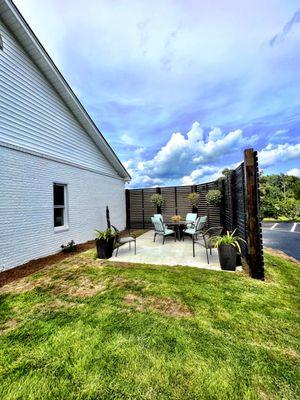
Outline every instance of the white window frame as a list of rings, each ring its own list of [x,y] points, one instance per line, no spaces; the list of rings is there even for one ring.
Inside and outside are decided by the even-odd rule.
[[[69,230],[69,226],[68,209],[68,186],[66,183],[54,182],[53,183],[52,187],[53,199],[53,222],[54,232],[60,232],[64,231]],[[54,205],[54,186],[63,186],[64,188],[64,204],[63,206],[59,205]],[[63,209],[63,219],[64,225],[56,227],[54,225],[54,209],[58,209],[57,208]]]

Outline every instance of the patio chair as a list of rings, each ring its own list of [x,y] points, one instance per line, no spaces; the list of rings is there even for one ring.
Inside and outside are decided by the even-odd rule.
[[[120,234],[120,233],[116,227],[114,226],[111,227],[115,230],[115,238],[114,249],[116,249],[116,256],[117,258],[119,247],[127,243],[129,244],[129,250],[131,250],[131,243],[134,243],[134,253],[136,256],[136,238],[132,236],[126,236],[122,237]]]
[[[196,241],[194,242],[204,246],[206,250],[207,261],[209,265],[209,263],[208,248],[210,251],[210,255],[212,255],[212,248],[214,248],[214,242],[213,238],[222,234],[223,228],[222,226],[215,226],[217,227],[212,227],[202,232],[202,235],[203,243],[199,242],[201,241]]]
[[[166,237],[171,235],[174,234],[174,239],[176,243],[176,234],[175,230],[169,229],[168,229],[160,218],[151,217],[152,222],[154,226],[155,232],[153,241],[155,242],[156,235],[160,235],[163,236],[163,245],[165,241],[165,239]]]
[[[196,221],[197,217],[197,213],[187,213],[186,216],[185,220],[191,223],[187,224],[187,228],[193,228],[194,225]]]
[[[166,229],[167,228],[168,228],[166,224],[165,225],[164,220],[162,214],[154,214],[154,218],[158,218],[161,219],[161,220],[163,223]]]
[[[205,225],[207,221],[207,216],[202,216],[204,217],[198,217],[196,220],[194,227],[190,228],[186,228],[183,232],[183,241],[184,239],[184,235],[185,233],[189,235],[191,235],[193,244],[193,257],[195,257],[195,237],[197,241],[197,236],[201,234],[201,236]]]

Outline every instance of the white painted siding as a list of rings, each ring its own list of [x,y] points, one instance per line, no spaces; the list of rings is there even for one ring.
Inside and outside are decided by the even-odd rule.
[[[88,135],[40,71],[27,55],[2,22],[0,20],[0,30],[4,43],[4,50],[0,52],[0,142],[16,145],[26,149],[32,150],[86,167],[110,175],[117,176],[117,172],[107,160],[100,150]]]
[[[105,212],[105,205],[110,207],[111,220],[114,225],[121,229],[125,228],[125,206],[124,181],[108,177],[82,169],[0,146],[0,268],[9,269],[33,259],[39,258],[60,251],[60,245],[73,239],[78,244],[94,238],[94,228],[102,229],[106,227]],[[53,181],[68,184],[68,196],[69,230],[62,232],[54,232],[53,223]]]

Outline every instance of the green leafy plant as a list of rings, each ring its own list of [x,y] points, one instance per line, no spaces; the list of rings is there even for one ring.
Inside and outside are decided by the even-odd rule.
[[[107,228],[107,229],[103,231],[99,230],[96,229],[95,231],[97,235],[96,240],[98,239],[102,239],[107,241],[116,235],[116,233],[114,229],[112,228]]]
[[[150,199],[153,204],[159,207],[161,207],[164,202],[164,199],[162,195],[158,193],[154,193],[151,197]]]
[[[199,193],[193,192],[188,195],[188,199],[191,205],[196,207],[198,204],[200,196]]]
[[[209,190],[207,194],[206,195],[206,200],[209,205],[214,206],[219,206],[221,202],[222,197],[222,193],[217,189],[213,190]]]
[[[231,234],[228,230],[226,234],[226,235],[219,236],[215,236],[210,239],[216,248],[218,248],[223,245],[230,245],[234,247],[237,251],[239,253],[241,253],[241,250],[239,242],[243,242],[246,243],[246,241],[242,238],[238,236],[235,236],[236,228]]]
[[[61,246],[62,252],[66,253],[75,252],[77,251],[77,246],[74,241],[75,240],[71,240],[71,241],[67,243],[67,245],[62,244]]]

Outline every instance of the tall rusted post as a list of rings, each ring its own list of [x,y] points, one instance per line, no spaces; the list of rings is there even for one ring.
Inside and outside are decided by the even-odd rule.
[[[244,160],[246,187],[246,207],[247,217],[248,239],[248,249],[249,257],[248,261],[250,269],[251,275],[254,278],[264,280],[264,269],[263,250],[261,226],[259,212],[259,192],[258,171],[257,152],[254,152],[253,149],[246,149],[244,152]]]

